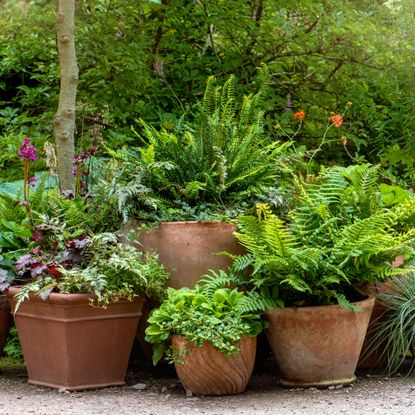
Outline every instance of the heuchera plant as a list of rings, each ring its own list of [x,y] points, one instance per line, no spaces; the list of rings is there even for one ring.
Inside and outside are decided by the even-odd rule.
[[[65,242],[63,235],[63,230],[62,226],[47,223],[43,223],[32,228],[34,232],[32,237],[36,244],[30,253],[23,255],[16,261],[15,268],[17,276],[16,280],[23,280],[23,281],[41,276],[50,276],[58,278],[62,275],[60,269],[70,269],[75,266],[81,264],[83,260],[83,254],[91,239],[90,237],[84,236]]]

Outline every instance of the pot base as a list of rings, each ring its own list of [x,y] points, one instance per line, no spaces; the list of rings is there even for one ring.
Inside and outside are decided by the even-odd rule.
[[[69,392],[80,391],[113,387],[125,386],[126,382],[122,381],[122,382],[99,383],[89,384],[84,384],[80,386],[67,386],[60,384],[51,383],[47,382],[32,380],[29,377],[28,384],[39,386],[48,387],[50,388],[64,390]]]
[[[353,376],[343,378],[323,380],[314,382],[309,382],[293,381],[285,379],[281,379],[281,385],[285,387],[292,388],[308,388],[312,387],[319,388],[323,389],[332,386],[344,385],[348,385],[356,381],[356,375],[351,375]]]

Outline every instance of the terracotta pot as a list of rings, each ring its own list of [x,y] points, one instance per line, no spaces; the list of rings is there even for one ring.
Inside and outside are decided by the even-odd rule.
[[[174,335],[172,339],[172,345],[178,351],[187,351],[180,357],[184,363],[174,363],[179,379],[186,390],[190,390],[194,395],[214,395],[237,394],[244,391],[253,371],[256,351],[256,338],[247,336],[242,338],[237,344],[240,349],[239,353],[228,357],[216,349],[206,342],[200,348],[188,342],[181,336]]]
[[[91,296],[87,294],[59,294],[53,293],[46,302],[34,295],[21,304],[15,316],[15,321],[28,373],[28,382],[32,384],[65,389],[70,391],[125,385],[124,379],[144,299],[138,299],[132,302],[124,301],[111,304],[105,309],[91,306],[90,301]],[[13,310],[16,302],[12,297],[18,292],[19,288],[11,287],[7,293]]]
[[[215,270],[226,269],[233,261],[228,257],[216,254],[224,251],[236,254],[244,253],[244,249],[233,235],[236,230],[236,226],[225,222],[201,221],[188,221],[186,222],[161,222],[158,227],[148,232],[144,230],[137,233],[138,248],[146,250],[155,250],[159,255],[160,262],[171,271],[171,277],[167,285],[176,289],[184,287],[193,288],[202,275],[208,273],[209,269]],[[145,357],[150,360],[153,353],[152,346],[145,341],[145,329],[149,326],[145,319],[141,319],[137,333],[137,339]],[[137,229],[140,224],[136,221],[130,221],[123,230],[127,232]],[[143,311],[148,314],[155,305],[147,302]]]
[[[361,308],[363,312],[351,312],[346,310],[338,305],[276,309],[269,311],[265,315],[270,325],[266,332],[275,358],[283,374],[282,385],[290,387],[327,387],[333,385],[352,383],[355,379],[354,375],[375,299],[371,297],[354,304]]]
[[[13,319],[10,309],[9,301],[5,295],[0,295],[0,358],[3,353],[3,349],[8,335],[10,327],[12,323]]]
[[[377,325],[382,323],[384,319],[383,315],[387,312],[388,308],[377,298],[376,298],[368,329],[362,349],[362,352],[357,367],[363,369],[371,369],[384,367],[387,362],[387,355],[385,351],[387,341],[378,344],[376,349],[373,349],[373,338],[376,336]],[[379,282],[366,286],[362,290],[365,294],[375,296],[379,294],[388,294],[399,293],[399,287],[392,282],[396,279],[392,278],[384,283]],[[398,257],[395,261],[400,261],[396,264],[401,265],[402,257]],[[373,350],[369,354],[368,348]],[[399,278],[405,278],[403,275]]]
[[[210,269],[214,270],[225,269],[233,262],[229,257],[215,254],[226,251],[236,255],[245,252],[232,233],[236,231],[235,225],[223,222],[190,221],[188,222],[168,222],[160,223],[158,227],[149,232],[140,231],[137,236],[137,240],[145,250],[153,249],[158,252],[161,261],[167,268],[173,271],[168,285],[176,289],[184,287],[193,288],[196,282]],[[137,228],[137,222],[130,222],[127,230]]]

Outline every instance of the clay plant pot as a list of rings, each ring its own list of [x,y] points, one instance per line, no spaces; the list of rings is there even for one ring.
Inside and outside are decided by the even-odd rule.
[[[210,269],[214,270],[225,269],[232,264],[232,260],[228,257],[216,253],[225,252],[236,254],[244,253],[244,249],[233,235],[236,230],[236,226],[225,222],[215,221],[183,221],[181,222],[163,222],[149,232],[145,230],[137,231],[138,249],[155,250],[159,255],[159,260],[171,273],[171,277],[167,285],[176,289],[184,287],[193,288],[202,275],[207,274]],[[145,341],[145,330],[148,326],[146,319],[141,319],[137,333],[137,339],[146,359],[150,360],[153,353],[152,346]],[[137,229],[140,224],[136,221],[130,221],[124,229],[126,233]],[[148,316],[151,310],[159,305],[147,302],[144,307],[144,312]]]
[[[275,358],[283,376],[281,382],[286,387],[315,387],[324,388],[332,385],[349,384],[356,379],[354,375],[370,318],[375,300],[372,296],[367,299],[353,304],[361,308],[363,312],[354,312],[348,311],[338,305],[275,309],[264,314],[270,325],[266,332],[269,341]]]
[[[5,295],[0,295],[0,358],[3,354],[3,350],[13,319],[10,309],[9,301]]]
[[[138,299],[132,302],[122,301],[111,304],[106,308],[92,307],[90,303],[91,296],[87,294],[62,294],[52,293],[47,301],[43,301],[39,296],[31,295],[29,300],[22,303],[15,314],[15,322],[28,373],[28,383],[73,391],[123,385],[129,359],[144,299]],[[10,287],[7,294],[13,311],[16,303],[13,297],[18,291],[19,287]]]
[[[255,361],[256,347],[256,337],[244,336],[237,344],[240,350],[236,355],[227,356],[216,349],[206,342],[200,347],[195,346],[194,344],[186,341],[184,337],[175,335],[172,338],[172,347],[178,352],[182,362],[174,364],[178,376],[184,388],[196,395],[222,395],[243,393],[251,377]]]
[[[185,287],[194,288],[195,283],[210,269],[214,270],[225,269],[232,264],[232,260],[228,257],[216,254],[224,251],[234,254],[239,254],[245,252],[232,233],[236,231],[235,225],[224,222],[196,221],[186,222],[164,222],[159,224],[157,228],[150,231],[140,231],[137,235],[137,240],[144,250],[155,250],[159,255],[161,263],[172,272],[168,286],[178,289]],[[137,223],[131,222],[126,230],[137,228]]]
[[[373,348],[373,340],[376,336],[377,326],[383,322],[388,309],[378,298],[376,298],[367,333],[363,344],[362,351],[357,367],[360,369],[372,369],[381,368],[385,366],[387,362],[387,355],[385,351],[387,339]],[[390,294],[395,293],[399,294],[399,288],[394,283],[395,278],[392,278],[384,283],[378,282],[364,287],[363,292],[368,295],[375,296],[381,294]],[[399,278],[407,278],[402,276]],[[399,260],[401,256],[396,259]]]

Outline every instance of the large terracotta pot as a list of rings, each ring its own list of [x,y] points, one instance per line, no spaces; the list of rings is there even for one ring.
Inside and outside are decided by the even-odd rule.
[[[53,293],[46,302],[41,300],[39,296],[31,295],[29,300],[22,303],[15,314],[15,321],[28,373],[28,383],[73,391],[123,385],[128,363],[143,302],[143,298],[132,302],[124,301],[111,304],[105,309],[91,306],[89,294],[61,294]],[[12,287],[7,292],[13,311],[15,306],[14,296],[20,288]]]
[[[183,363],[175,363],[176,372],[184,388],[191,391],[194,395],[214,395],[237,394],[244,391],[253,371],[256,351],[256,337],[243,337],[237,344],[240,349],[238,354],[228,357],[216,349],[206,342],[200,348],[186,341],[184,337],[175,335],[172,339],[172,347],[179,352],[186,352],[179,356]]]
[[[6,341],[13,318],[10,311],[10,307],[8,299],[5,295],[0,295],[0,358],[3,353],[3,349]]]
[[[244,249],[233,235],[236,230],[236,226],[225,222],[213,221],[186,221],[182,222],[162,222],[155,228],[148,232],[144,230],[137,232],[138,248],[146,250],[155,250],[159,255],[160,262],[172,273],[168,286],[178,289],[185,287],[193,288],[202,275],[206,274],[210,269],[214,270],[225,269],[232,264],[232,260],[228,257],[216,254],[224,251],[236,254],[244,253]],[[146,358],[150,361],[153,351],[152,346],[145,341],[145,330],[148,326],[147,319],[143,317],[140,321],[137,333],[137,339]],[[152,308],[159,305],[146,302],[143,311],[144,315],[148,316]],[[130,221],[125,228],[126,232],[137,229],[138,225],[137,221]]]
[[[282,385],[290,387],[327,387],[331,385],[352,383],[355,379],[354,375],[373,307],[375,299],[371,297],[365,300],[353,303],[361,308],[363,312],[351,312],[346,310],[338,305],[275,309],[264,314],[270,325],[266,332],[275,358],[283,376]]]
[[[162,222],[154,229],[149,232],[141,231],[137,234],[137,240],[145,250],[154,249],[159,254],[160,262],[173,272],[168,285],[176,289],[184,287],[193,288],[196,282],[210,269],[214,270],[225,269],[232,263],[231,259],[218,253],[226,251],[235,254],[245,252],[232,233],[236,231],[235,225],[223,222],[195,221],[187,222]],[[127,228],[132,229],[137,228],[137,223],[131,222]]]

